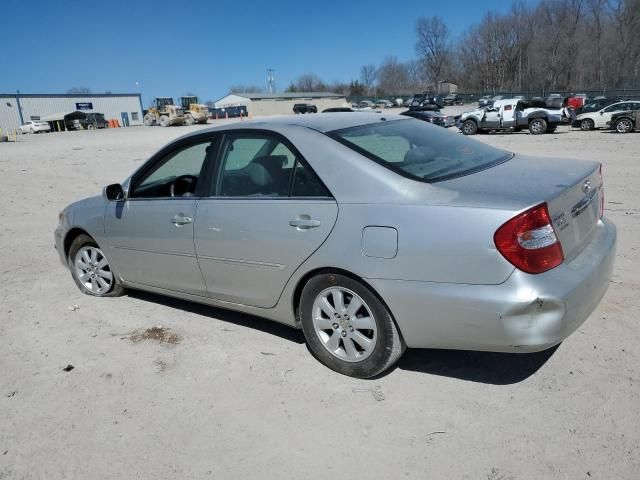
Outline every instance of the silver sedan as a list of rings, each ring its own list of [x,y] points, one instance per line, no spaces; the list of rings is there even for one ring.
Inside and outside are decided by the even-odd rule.
[[[399,359],[406,347],[518,352],[540,351],[560,343],[587,319],[604,295],[612,274],[616,237],[615,226],[603,217],[602,171],[600,163],[550,158],[533,158],[502,151],[424,122],[394,115],[329,113],[319,116],[300,116],[250,122],[197,131],[165,146],[124,182],[107,186],[101,195],[79,201],[62,210],[54,241],[60,258],[82,292],[97,297],[116,296],[128,289],[145,290],[262,316],[303,330],[311,351],[325,365],[343,374],[364,378],[379,374]]]

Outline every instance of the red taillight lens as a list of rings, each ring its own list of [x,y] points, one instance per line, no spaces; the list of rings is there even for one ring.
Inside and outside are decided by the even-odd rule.
[[[599,213],[599,218],[602,218],[604,213],[604,205],[605,201],[604,192],[604,188],[602,172],[602,164],[600,164],[599,171],[600,178],[599,197],[600,204]]]
[[[561,264],[564,259],[563,250],[555,234],[548,211],[547,204],[543,203],[524,212],[509,220],[498,229],[494,235],[494,242],[499,252],[511,263],[517,268],[527,273],[536,274],[545,272]]]

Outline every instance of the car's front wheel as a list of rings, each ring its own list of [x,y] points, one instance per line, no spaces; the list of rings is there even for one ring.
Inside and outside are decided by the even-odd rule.
[[[405,350],[405,344],[388,309],[371,290],[361,283],[347,276],[332,273],[318,274],[307,282],[302,292],[298,315],[309,347],[318,360],[331,369],[342,374],[358,378],[370,378],[386,370],[397,361]]]
[[[478,129],[477,123],[473,120],[466,120],[462,125],[462,131],[464,135],[473,135],[477,133]]]
[[[118,281],[115,274],[103,252],[92,238],[86,235],[80,235],[75,238],[70,247],[68,259],[72,276],[79,289],[84,293],[91,296],[108,297],[118,296],[123,294],[124,290]]]
[[[583,131],[588,131],[593,130],[595,126],[593,120],[589,119],[582,119],[580,123],[580,129]]]

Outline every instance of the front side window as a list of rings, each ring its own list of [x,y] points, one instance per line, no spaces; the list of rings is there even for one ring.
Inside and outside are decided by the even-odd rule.
[[[275,136],[259,134],[228,135],[223,145],[217,181],[213,184],[212,196],[266,198],[298,196],[324,197],[331,196],[319,179],[302,158],[298,157],[289,146]]]
[[[494,166],[511,158],[512,154],[460,136],[444,132],[439,128],[417,120],[405,120],[382,121],[378,123],[347,128],[327,133],[329,136],[350,148],[402,175],[422,181],[435,182],[461,176]]]
[[[153,166],[139,178],[135,180],[130,197],[135,198],[182,197],[195,196],[197,187],[203,166],[211,147],[211,140],[187,146],[169,154],[156,162]]]

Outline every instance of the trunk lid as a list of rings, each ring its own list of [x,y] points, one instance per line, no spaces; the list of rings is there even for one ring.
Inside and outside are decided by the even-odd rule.
[[[598,162],[556,158],[543,158],[515,155],[511,160],[488,169],[458,178],[433,184],[434,187],[448,191],[448,203],[459,205],[512,210],[514,214],[544,202],[548,203],[548,208],[556,234],[562,246],[565,258],[568,261],[577,256],[588,243],[596,228],[599,218],[602,182],[599,170],[600,166]]]

